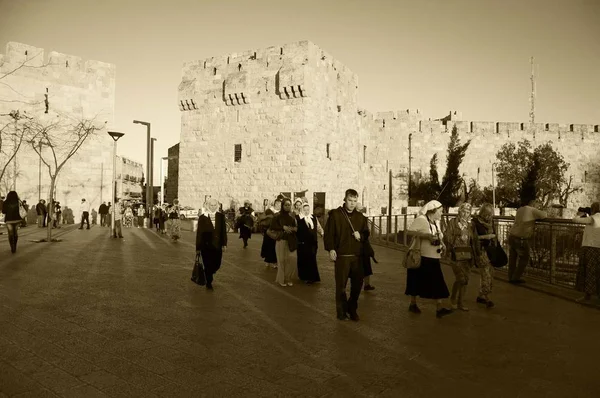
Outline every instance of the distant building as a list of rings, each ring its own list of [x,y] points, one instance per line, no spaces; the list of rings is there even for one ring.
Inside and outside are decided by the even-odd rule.
[[[117,197],[126,200],[142,200],[142,186],[141,184],[143,176],[143,165],[139,163],[124,157],[117,156]]]

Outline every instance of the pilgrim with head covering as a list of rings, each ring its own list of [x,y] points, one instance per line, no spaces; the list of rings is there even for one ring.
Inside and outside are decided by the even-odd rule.
[[[472,244],[473,244],[473,231],[471,225],[471,212],[472,206],[468,203],[462,203],[459,208],[457,217],[450,220],[445,230],[444,237],[449,253],[453,271],[455,276],[455,281],[452,288],[451,301],[453,309],[460,309],[468,312],[468,308],[464,305],[464,299],[466,292],[472,265],[474,260]]]
[[[199,216],[196,237],[196,253],[201,255],[205,270],[207,284],[206,288],[213,291],[213,275],[218,271],[221,265],[223,252],[226,248],[227,244],[227,229],[224,214],[218,211],[219,207],[218,201],[214,198],[210,198],[205,205],[205,211]]]
[[[260,222],[263,234],[263,240],[261,248],[261,258],[263,258],[265,262],[265,267],[277,268],[277,261],[275,245],[276,245],[275,240],[272,239],[266,232],[270,226],[274,216],[280,212],[281,208],[281,200],[277,199],[273,202],[273,206],[265,211],[265,213]]]
[[[296,267],[291,264],[290,257],[290,253],[297,249],[297,236],[296,238],[297,224],[296,219],[292,209],[292,204],[290,199],[284,198],[282,202],[282,207],[280,212],[274,216],[269,229],[274,235],[277,264],[277,271],[276,282],[281,286],[293,286],[293,280],[296,273]]]
[[[445,248],[440,223],[442,212],[442,204],[434,199],[420,209],[417,216],[407,232],[415,240],[411,243],[421,250],[421,259],[419,268],[407,269],[407,278],[405,294],[411,297],[411,302],[409,306],[409,311],[420,315],[421,311],[417,304],[417,297],[436,300],[437,307],[436,316],[439,318],[453,312],[442,305],[442,300],[450,296],[441,268],[440,260]]]
[[[488,203],[484,203],[481,207],[477,215],[472,220],[473,237],[474,263],[479,270],[480,276],[480,289],[476,301],[477,303],[486,305],[487,309],[494,307],[494,303],[490,300],[489,295],[492,293],[494,268],[491,263],[485,247],[495,244],[495,240],[496,236],[494,232],[493,221],[493,206]]]
[[[296,216],[298,228],[296,235],[298,243],[297,266],[298,274],[298,278],[307,284],[311,284],[316,282],[320,282],[320,277],[317,264],[318,235],[323,235],[323,230],[316,217],[311,213],[309,203],[304,203],[300,214]]]

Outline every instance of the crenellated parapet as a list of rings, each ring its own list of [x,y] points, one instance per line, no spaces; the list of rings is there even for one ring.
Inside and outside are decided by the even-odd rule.
[[[90,89],[98,89],[113,86],[113,92],[116,73],[115,65],[103,62],[91,60],[85,60],[77,56],[51,51],[46,60],[44,49],[16,42],[8,42],[6,48],[6,52],[0,59],[0,71],[5,72],[15,69],[21,65],[26,65],[19,69],[18,73],[28,78],[36,78],[51,84],[66,85]]]

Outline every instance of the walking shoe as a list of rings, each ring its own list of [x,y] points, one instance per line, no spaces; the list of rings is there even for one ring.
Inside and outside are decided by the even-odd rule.
[[[487,308],[493,308],[495,305],[492,301],[488,299],[486,305]]]
[[[289,287],[293,286],[293,283],[289,282],[288,284],[287,282],[287,286],[291,286]]]
[[[371,285],[365,285],[364,290],[366,291],[370,291],[375,289],[375,287]]]
[[[284,283],[279,283],[280,286],[285,287],[288,285]]]
[[[421,312],[421,311],[417,305],[418,304],[410,304],[409,307],[409,312],[415,313],[416,314],[420,314]]]
[[[448,315],[452,313],[452,310],[446,308],[442,308],[436,311],[436,316],[437,318],[441,318],[444,316]]]
[[[355,311],[350,313],[349,317],[351,320],[356,322],[360,320],[360,318],[358,314]]]
[[[477,296],[479,297],[476,298],[476,302],[480,304],[487,304],[488,300],[482,297]]]
[[[212,284],[207,284],[206,287],[207,290],[214,290],[212,286]]]
[[[339,314],[337,315],[337,319],[340,320],[344,321],[349,319],[348,315],[345,313],[343,314]]]

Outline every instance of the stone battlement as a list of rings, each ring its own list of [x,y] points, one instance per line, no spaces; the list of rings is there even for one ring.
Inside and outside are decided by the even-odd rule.
[[[27,74],[29,78],[36,78],[51,83],[81,87],[92,85],[110,85],[111,81],[115,79],[116,71],[115,65],[108,63],[92,60],[84,60],[80,57],[51,51],[46,59],[44,49],[16,42],[8,42],[6,48],[6,53],[0,56],[0,71],[6,72],[26,62],[26,65],[36,69],[22,68],[18,73]]]

